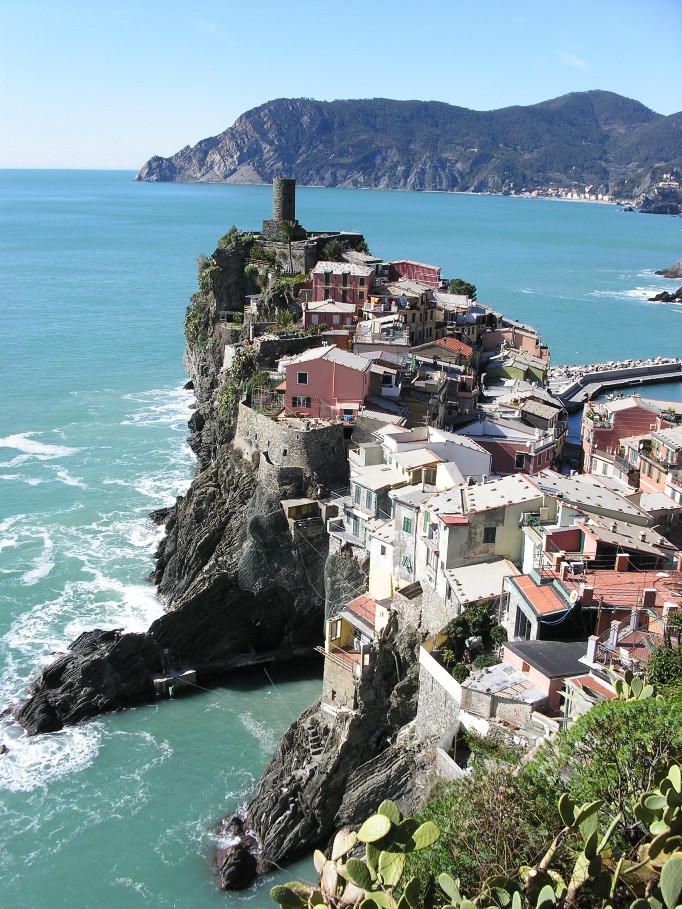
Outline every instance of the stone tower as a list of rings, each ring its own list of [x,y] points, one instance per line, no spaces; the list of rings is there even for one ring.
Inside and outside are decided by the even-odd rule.
[[[295,189],[296,183],[295,179],[278,176],[273,179],[273,209],[272,220],[277,222],[286,221],[296,222],[295,209]]]
[[[283,222],[291,222],[296,226],[292,239],[301,240],[306,238],[306,232],[297,222],[295,212],[295,189],[296,183],[295,179],[278,176],[273,179],[273,208],[272,219],[262,221],[262,234],[264,238],[275,241],[281,241],[283,237],[281,226]]]

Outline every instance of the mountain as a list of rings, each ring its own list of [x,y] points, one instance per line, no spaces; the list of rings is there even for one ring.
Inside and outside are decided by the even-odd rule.
[[[493,111],[475,111],[439,102],[401,101],[382,99],[319,101],[308,99],[276,99],[247,112],[221,134],[185,148],[168,158],[153,157],[142,167],[136,179],[148,181],[268,183],[279,173],[294,177],[300,185],[420,190],[503,192],[591,185],[594,192],[613,192],[648,185],[654,167],[675,168],[682,166],[682,113],[664,117],[639,103],[610,92],[591,91],[570,94],[531,106],[516,106]]]

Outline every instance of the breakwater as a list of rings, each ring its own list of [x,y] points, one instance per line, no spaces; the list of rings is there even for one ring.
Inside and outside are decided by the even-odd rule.
[[[658,357],[651,359],[617,361],[579,366],[558,366],[550,368],[548,379],[550,389],[560,398],[567,410],[574,411],[601,392],[613,389],[627,387],[638,387],[642,384],[682,380],[682,361],[673,358]]]

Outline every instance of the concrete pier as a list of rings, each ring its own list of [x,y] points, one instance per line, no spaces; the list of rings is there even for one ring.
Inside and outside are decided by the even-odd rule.
[[[656,358],[652,360],[631,360],[581,366],[560,366],[550,368],[549,387],[560,399],[569,412],[579,409],[584,403],[602,392],[619,388],[638,387],[644,384],[682,380],[682,360],[667,358]]]

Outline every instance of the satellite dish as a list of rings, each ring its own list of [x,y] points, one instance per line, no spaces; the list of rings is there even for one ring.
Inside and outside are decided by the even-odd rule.
[[[579,598],[579,594],[577,590],[573,590],[570,595],[569,598],[571,605],[575,605]]]

